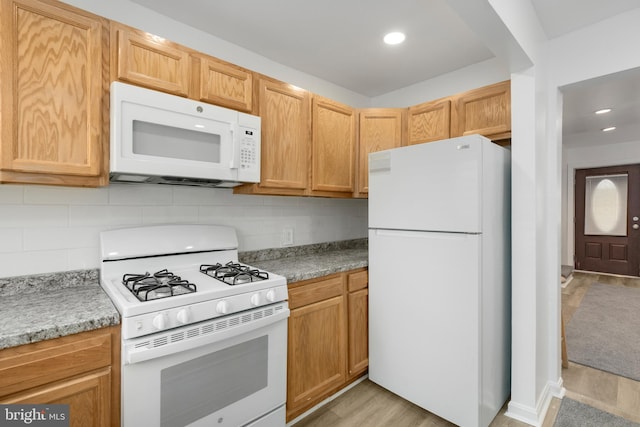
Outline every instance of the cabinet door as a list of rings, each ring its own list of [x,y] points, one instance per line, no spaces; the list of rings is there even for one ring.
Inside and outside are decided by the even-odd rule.
[[[360,195],[368,193],[368,154],[374,152],[399,147],[402,145],[403,138],[404,116],[406,109],[372,109],[359,110],[358,170],[357,188],[356,190]]]
[[[252,108],[252,96],[253,78],[251,72],[236,66],[224,62],[211,57],[201,56],[194,61],[199,63],[199,89],[198,98],[199,100],[247,112],[251,112]]]
[[[69,404],[69,426],[74,427],[84,427],[88,426],[107,427],[111,425],[111,419],[110,415],[111,407],[110,403],[111,395],[110,387],[111,381],[111,372],[109,367],[102,370],[68,380],[61,381],[1,400],[2,404],[15,404],[19,403],[34,404]]]
[[[259,86],[259,109],[262,120],[262,147],[261,180],[259,187],[263,189],[276,189],[275,194],[303,194],[308,186],[310,143],[310,96],[308,92],[287,84],[266,79],[261,79]]]
[[[188,50],[176,44],[159,37],[113,22],[111,24],[113,57],[115,73],[114,79],[120,80],[172,94],[186,97],[189,93],[190,59]]]
[[[344,197],[350,197],[354,190],[355,163],[354,159],[355,147],[355,113],[353,108],[319,96],[313,96],[313,109],[312,124],[313,128],[312,145],[312,191],[319,191],[345,193]]]
[[[320,401],[326,394],[342,385],[346,380],[345,369],[346,339],[344,327],[344,296],[339,296],[292,310],[289,318],[288,361],[287,412],[291,413],[302,407],[307,408]]]
[[[460,136],[477,133],[494,140],[510,138],[511,126],[511,107],[510,81],[503,82],[469,91],[459,95],[456,100],[457,128],[451,136]]]
[[[368,368],[368,287],[348,294],[348,323],[349,327],[348,334],[348,372],[350,378],[356,376]]]
[[[34,0],[3,0],[0,4],[0,54],[4,57],[0,64],[1,88],[0,115],[1,119],[0,166],[0,182],[14,182],[85,186],[105,185],[108,181],[108,120],[103,119],[108,109],[108,25],[106,20],[60,3],[47,3]]]
[[[356,377],[367,369],[368,365],[368,271],[364,270],[351,273],[347,275],[348,297],[347,303],[348,311],[348,373],[349,379]]]
[[[408,121],[409,135],[408,144],[410,145],[446,139],[451,136],[450,130],[451,124],[451,101],[447,99],[420,104],[409,108],[409,116]]]

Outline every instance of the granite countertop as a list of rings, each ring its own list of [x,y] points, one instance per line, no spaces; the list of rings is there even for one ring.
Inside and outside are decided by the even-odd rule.
[[[2,301],[0,313],[0,349],[7,348],[120,324],[120,315],[99,284],[99,270],[93,269],[27,276],[0,278],[0,297]],[[291,283],[364,267],[368,265],[367,239],[352,240],[239,253],[239,261],[284,276]]]
[[[99,285],[98,270],[82,270],[61,273],[5,278],[0,278],[0,296],[2,300],[0,315],[0,349],[36,342],[119,324],[120,316],[108,297]]]
[[[368,251],[366,239],[309,245],[286,249],[279,249],[240,253],[239,257],[240,261],[276,274],[284,276],[289,284],[300,281],[325,276],[368,266]]]

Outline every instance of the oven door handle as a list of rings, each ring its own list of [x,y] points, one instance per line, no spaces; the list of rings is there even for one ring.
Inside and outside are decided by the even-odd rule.
[[[241,335],[248,332],[267,327],[277,322],[288,319],[290,312],[285,302],[283,308],[271,315],[255,319],[219,330],[214,326],[230,319],[238,318],[242,321],[243,316],[252,316],[254,312],[250,314],[241,313],[224,318],[201,323],[192,327],[188,326],[174,330],[168,331],[164,334],[124,341],[123,358],[123,364],[134,364],[196,348]],[[208,330],[212,332],[203,332]]]

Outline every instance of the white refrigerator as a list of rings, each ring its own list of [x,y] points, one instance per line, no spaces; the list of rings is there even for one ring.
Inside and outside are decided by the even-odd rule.
[[[510,230],[510,151],[478,135],[462,137],[371,153],[369,159],[369,374],[370,380],[423,408],[460,426],[488,426],[510,394],[511,305]]]

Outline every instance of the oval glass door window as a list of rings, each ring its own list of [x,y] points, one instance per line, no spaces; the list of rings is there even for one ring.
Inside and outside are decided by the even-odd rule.
[[[627,198],[628,174],[619,174],[621,175],[591,176],[586,177],[585,194],[585,235],[593,235],[627,236]]]

